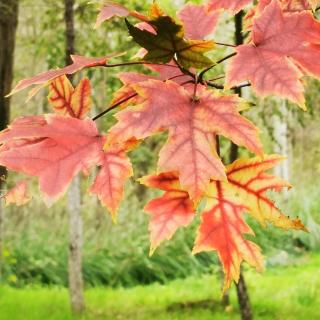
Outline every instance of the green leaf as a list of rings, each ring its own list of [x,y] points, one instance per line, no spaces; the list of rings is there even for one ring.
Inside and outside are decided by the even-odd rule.
[[[178,24],[169,16],[161,16],[156,19],[148,22],[154,27],[158,34],[154,34],[145,30],[141,30],[131,24],[126,19],[126,23],[130,34],[133,38],[135,42],[148,51],[143,60],[154,62],[168,63],[175,57],[182,67],[188,69],[192,67],[199,69],[205,68],[212,65],[214,63],[207,57],[203,55],[214,48],[214,41],[192,40],[185,40],[182,26]]]

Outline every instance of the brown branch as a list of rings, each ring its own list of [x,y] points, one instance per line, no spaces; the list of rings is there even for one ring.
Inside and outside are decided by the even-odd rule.
[[[119,67],[124,66],[141,65],[160,65],[175,68],[179,68],[178,66],[170,64],[162,63],[151,62],[145,61],[136,61],[132,62],[128,62],[113,64],[108,64],[101,66],[105,68]]]
[[[238,53],[232,53],[217,61],[214,65],[210,66],[202,71],[199,75],[199,81],[202,82],[204,75],[209,71],[216,66],[229,59],[236,55]]]
[[[176,64],[176,65],[180,70],[183,73],[190,76],[194,79],[196,78],[196,75],[191,72],[187,69],[185,68],[181,65],[180,64],[176,58],[174,56],[173,60]]]
[[[203,81],[202,84],[207,85],[207,86],[222,90],[226,89],[225,88],[225,86],[217,84],[213,82],[209,81]],[[242,88],[251,86],[251,84],[249,83],[245,83],[247,84],[243,84],[238,86],[234,86],[229,89],[231,90],[238,90]]]
[[[113,110],[125,102],[126,102],[135,97],[139,94],[136,93],[112,105],[108,108],[93,118],[91,119],[94,121],[95,121],[103,116],[109,112]]]
[[[236,47],[236,45],[230,44],[219,42],[215,42],[215,44],[223,46],[232,47]]]

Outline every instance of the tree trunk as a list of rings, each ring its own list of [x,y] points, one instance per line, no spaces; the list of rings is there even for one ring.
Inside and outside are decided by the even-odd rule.
[[[66,31],[65,35],[66,41],[66,56],[65,61],[66,59],[66,64],[71,64],[72,62],[70,55],[74,54],[75,52],[75,37],[74,16],[74,0],[65,0],[65,19]],[[72,76],[69,76],[70,80]]]
[[[14,51],[15,47],[15,38],[18,21],[18,0],[0,0],[0,131],[6,128],[8,124],[10,115],[10,99],[4,97],[10,92],[13,78]],[[0,281],[2,278],[2,263],[3,241],[3,218],[4,220],[2,204],[0,204]],[[0,191],[2,192],[4,182],[6,175],[6,170],[4,167],[0,167]]]
[[[68,195],[69,227],[69,260],[68,264],[69,288],[71,307],[73,314],[80,315],[84,312],[85,308],[83,289],[82,262],[83,227],[81,212],[81,193],[80,178],[78,175],[72,183]],[[65,13],[66,35],[66,64],[70,64],[71,60],[70,55],[75,53],[75,39],[74,16],[74,0],[65,0]],[[68,78],[72,81],[72,76]]]
[[[80,178],[78,175],[72,183],[68,193],[69,226],[69,289],[71,306],[73,313],[78,315],[83,313],[85,309],[83,290],[82,263],[82,247],[83,241],[82,237],[83,231],[83,225],[81,215],[81,199]]]
[[[239,281],[236,285],[238,300],[242,320],[252,320],[253,318],[250,301],[243,272],[241,268],[240,272],[240,276]],[[244,12],[240,11],[235,17],[235,43],[237,46],[244,43],[243,30],[243,22]],[[233,144],[232,143],[230,151],[230,163],[234,162],[237,158],[238,154],[238,146]],[[240,96],[242,96],[242,91],[243,90],[239,89],[235,92]]]
[[[243,273],[241,270],[239,281],[237,285],[236,284],[237,289],[237,293],[239,306],[240,307],[241,315],[242,320],[252,320],[253,318],[250,300],[249,299],[248,293]]]
[[[290,141],[288,138],[288,119],[290,116],[289,111],[287,107],[287,100],[279,101],[280,107],[280,114],[276,114],[272,117],[272,121],[274,130],[274,137],[276,141],[275,152],[282,155],[286,157],[286,160],[282,162],[277,166],[275,167],[274,171],[277,176],[279,176],[288,181],[290,181],[290,164],[291,146]]]

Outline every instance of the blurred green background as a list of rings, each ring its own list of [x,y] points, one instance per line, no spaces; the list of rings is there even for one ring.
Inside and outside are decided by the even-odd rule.
[[[215,253],[191,255],[198,220],[187,230],[180,230],[171,242],[164,244],[149,258],[148,219],[142,208],[155,193],[147,190],[131,179],[126,187],[126,198],[121,207],[118,223],[114,225],[105,209],[101,207],[97,199],[85,193],[93,177],[82,179],[83,198],[81,203],[84,222],[83,268],[88,308],[87,319],[240,319],[234,289],[231,289],[231,305],[226,308],[220,306],[221,271]],[[267,153],[278,152],[287,155],[287,161],[275,172],[290,180],[295,189],[281,195],[272,194],[286,214],[293,217],[299,216],[310,230],[309,234],[301,232],[286,232],[270,227],[263,229],[253,221],[248,221],[256,233],[256,242],[263,248],[266,261],[266,274],[260,275],[244,267],[254,314],[256,319],[319,319],[320,291],[320,216],[319,177],[320,161],[319,96],[320,82],[305,78],[308,111],[304,113],[296,106],[274,97],[260,101],[248,91],[245,96],[256,105],[245,114],[262,128],[262,139]],[[19,319],[71,319],[67,296],[68,216],[66,210],[66,197],[49,209],[43,204],[35,182],[32,187],[33,199],[26,207],[5,207],[3,261],[3,279],[0,289],[0,320]],[[65,57],[64,12],[64,1],[21,0],[15,57],[15,81],[64,64]],[[97,6],[88,4],[86,0],[76,0],[76,43],[77,53],[89,56],[102,56],[114,52],[128,52],[121,60],[130,60],[137,50],[128,37],[123,19],[114,19],[95,31],[93,27],[97,13]],[[94,96],[93,116],[106,108],[112,97],[112,93],[121,86],[116,74],[129,69],[94,69],[82,72],[81,76],[88,75],[92,81]],[[136,178],[153,171],[157,160],[156,154],[164,141],[164,137],[157,136],[147,141],[131,154],[134,165]],[[11,117],[49,112],[45,89],[26,105],[26,92],[20,93],[13,98],[11,106]],[[233,18],[225,14],[221,20],[213,39],[233,43]],[[152,1],[125,0],[126,6],[144,11]],[[172,14],[185,1],[159,1],[160,5]],[[115,120],[110,115],[98,121],[100,129],[105,132]],[[218,59],[230,52],[224,48],[218,47],[211,57]],[[229,143],[222,141],[222,157],[228,158]],[[8,179],[8,189],[21,177],[11,173]],[[212,72],[213,77],[224,72],[221,68]],[[129,67],[131,71],[143,70],[138,67]]]

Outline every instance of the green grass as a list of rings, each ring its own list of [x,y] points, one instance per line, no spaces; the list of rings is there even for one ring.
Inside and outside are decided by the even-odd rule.
[[[205,276],[201,278],[189,278],[185,280],[176,280],[167,285],[154,284],[149,286],[141,286],[130,289],[93,288],[86,291],[87,314],[82,318],[88,320],[102,319],[109,320],[125,319],[132,320],[179,320],[240,319],[234,288],[231,292],[231,306],[225,311],[220,305],[220,280],[214,276]],[[290,320],[315,320],[320,319],[320,255],[312,255],[299,260],[294,264],[288,267],[269,268],[263,275],[250,270],[245,272],[254,311],[255,319]],[[67,289],[54,287],[45,288],[41,287],[32,287],[21,289],[16,289],[5,286],[0,288],[0,320],[67,320],[72,319],[69,308]]]

